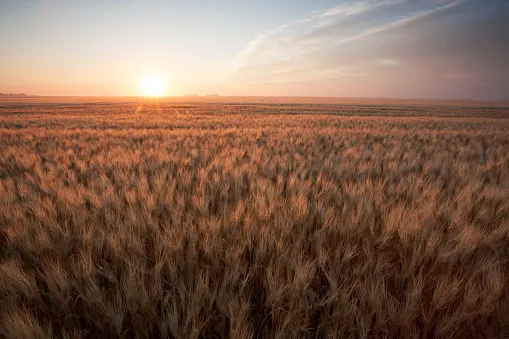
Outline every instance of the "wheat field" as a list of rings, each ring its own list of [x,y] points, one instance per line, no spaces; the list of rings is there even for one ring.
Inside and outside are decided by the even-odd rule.
[[[0,337],[15,338],[501,338],[509,332],[509,108],[486,105],[385,103],[309,103],[238,101],[219,102],[119,101],[104,102],[0,102]]]

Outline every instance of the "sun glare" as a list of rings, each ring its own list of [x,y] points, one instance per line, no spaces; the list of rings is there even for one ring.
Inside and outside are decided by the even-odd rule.
[[[166,90],[166,85],[163,79],[159,77],[151,77],[143,80],[141,84],[141,88],[143,92],[146,96],[156,97],[164,95]]]

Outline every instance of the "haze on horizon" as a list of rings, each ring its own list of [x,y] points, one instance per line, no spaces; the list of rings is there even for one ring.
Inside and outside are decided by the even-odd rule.
[[[312,96],[494,100],[509,100],[509,0],[352,0],[280,1],[260,0],[230,1],[226,0],[152,1],[26,1],[0,0],[0,92],[21,92],[40,95],[141,95],[140,84],[151,77],[164,78],[166,95],[218,93],[225,95]]]

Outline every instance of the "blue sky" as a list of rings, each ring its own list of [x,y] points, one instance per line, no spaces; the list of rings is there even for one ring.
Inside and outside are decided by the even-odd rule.
[[[20,1],[0,0],[0,92],[24,92],[53,95],[139,95],[139,84],[146,76],[160,76],[168,82],[168,94],[199,93],[218,93],[228,95],[306,95],[317,96],[482,99],[509,99],[509,43],[509,0],[409,0],[225,1],[188,0],[184,1]]]

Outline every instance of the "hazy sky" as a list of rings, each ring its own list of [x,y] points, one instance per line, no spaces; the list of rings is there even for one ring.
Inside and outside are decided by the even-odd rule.
[[[439,98],[464,99],[509,99],[509,0],[238,0],[122,1],[118,0],[46,1],[0,0],[0,92],[24,92],[43,95],[141,95],[140,84],[148,76],[161,76],[168,84],[168,95],[190,93],[217,93],[227,95],[295,95],[357,97]]]

